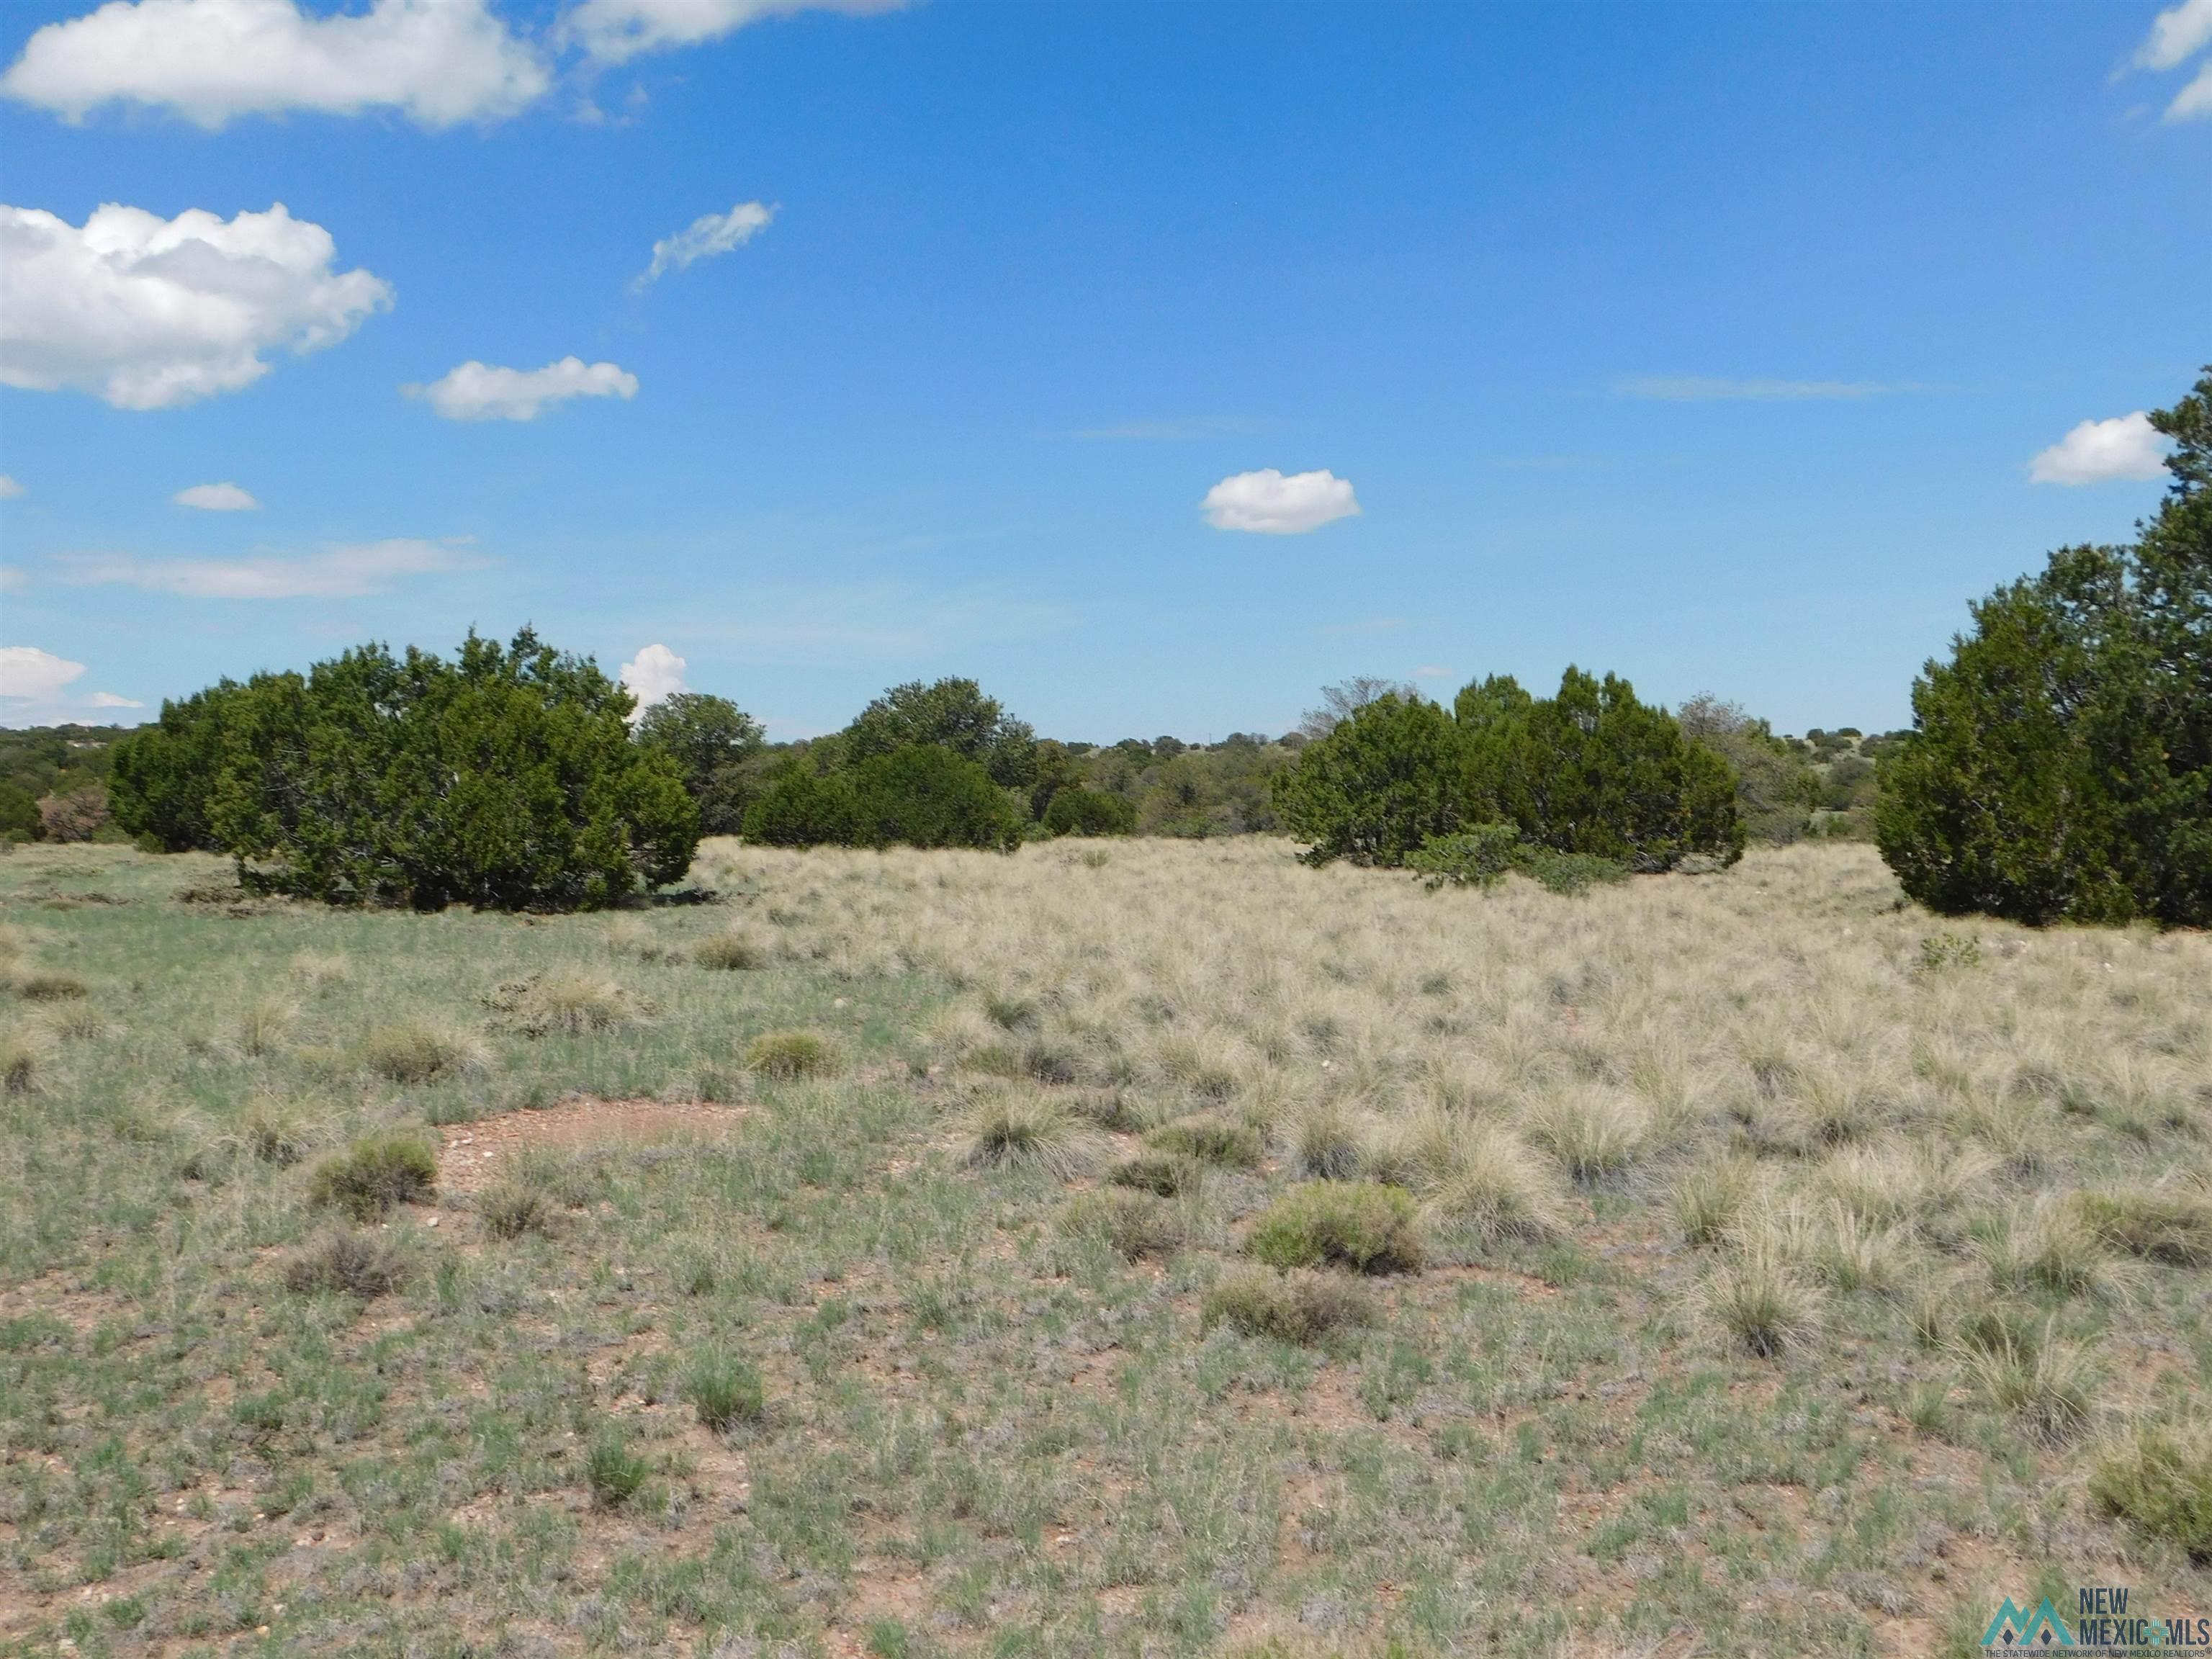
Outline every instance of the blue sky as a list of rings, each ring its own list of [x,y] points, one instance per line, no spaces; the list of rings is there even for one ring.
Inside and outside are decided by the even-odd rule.
[[[1285,730],[1324,682],[1361,672],[1412,678],[1435,693],[1499,670],[1548,690],[1566,662],[1619,672],[1666,702],[1711,689],[1790,728],[1905,724],[1911,678],[1982,593],[2066,541],[2123,537],[2161,488],[2138,411],[2172,401],[2212,355],[2212,6],[1086,4],[764,5],[761,0],[122,0],[105,9],[18,0],[0,13],[0,196],[15,209],[0,262],[2,716],[133,720],[221,675],[304,665],[367,637],[436,646],[524,623],[614,668],[656,644],[787,737],[833,728],[890,682],[966,672],[1048,733],[1087,738]],[[750,204],[691,264],[654,245]],[[228,482],[259,505],[232,512],[179,506],[179,491]]]

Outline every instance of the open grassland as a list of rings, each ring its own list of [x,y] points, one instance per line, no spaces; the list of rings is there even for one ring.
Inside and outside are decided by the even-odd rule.
[[[348,914],[225,897],[222,866],[107,848],[32,849],[0,860],[0,1642],[15,1651],[727,1654],[1133,1653],[1920,1654],[1972,1651],[1997,1598],[2124,1583],[2163,1611],[2211,1613],[2212,939],[1933,921],[1856,846],[1758,853],[1722,876],[1652,878],[1564,898],[1527,884],[1431,893],[1401,875],[1298,866],[1280,842],[1033,846],[1016,856],[704,849],[691,902],[590,918]]]

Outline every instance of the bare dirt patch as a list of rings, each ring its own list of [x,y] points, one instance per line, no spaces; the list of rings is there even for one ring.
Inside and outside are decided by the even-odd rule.
[[[439,1164],[441,1189],[463,1194],[483,1189],[501,1176],[516,1156],[538,1146],[561,1149],[653,1145],[677,1139],[711,1140],[732,1133],[748,1115],[744,1108],[706,1103],[674,1103],[645,1099],[612,1101],[589,1097],[568,1100],[548,1109],[522,1110],[441,1128]]]

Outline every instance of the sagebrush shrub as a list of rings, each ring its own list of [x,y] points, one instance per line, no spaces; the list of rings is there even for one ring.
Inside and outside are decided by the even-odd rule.
[[[428,1141],[410,1133],[393,1133],[367,1137],[317,1166],[310,1181],[309,1199],[318,1206],[339,1208],[362,1220],[380,1216],[397,1204],[423,1200],[435,1189],[436,1155]]]
[[[1341,1266],[1368,1273],[1415,1271],[1424,1258],[1415,1200],[1405,1190],[1376,1182],[1316,1181],[1294,1185],[1267,1207],[1254,1223],[1245,1247],[1255,1258],[1277,1267]]]
[[[543,1188],[523,1179],[510,1176],[485,1191],[477,1200],[477,1209],[488,1231],[497,1238],[511,1240],[529,1233],[546,1233],[551,1230],[556,1212],[553,1196]]]

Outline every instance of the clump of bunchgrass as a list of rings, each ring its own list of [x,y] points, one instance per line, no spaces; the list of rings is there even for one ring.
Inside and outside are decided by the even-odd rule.
[[[299,1012],[295,1006],[281,998],[271,996],[257,999],[240,1018],[237,1039],[239,1050],[248,1057],[264,1058],[279,1053]]]
[[[1784,1252],[1765,1238],[1753,1238],[1714,1266],[1699,1289],[1699,1305],[1705,1315],[1735,1346],[1760,1358],[1775,1358],[1808,1341],[1816,1328],[1820,1304],[1818,1293],[1801,1278]]]
[[[1342,1104],[1330,1100],[1311,1106],[1293,1121],[1289,1139],[1289,1157],[1293,1171],[1302,1178],[1339,1181],[1350,1180],[1361,1172],[1364,1147],[1359,1122]]]
[[[1425,1213],[1434,1224],[1490,1244],[1509,1239],[1539,1241],[1555,1236],[1565,1224],[1566,1205],[1556,1170],[1510,1130],[1492,1124],[1462,1127],[1451,1138],[1444,1166],[1426,1185]]]
[[[393,1132],[368,1136],[318,1164],[309,1183],[309,1200],[319,1207],[339,1208],[362,1220],[375,1218],[398,1204],[421,1200],[435,1190],[436,1155],[428,1141],[410,1133]]]
[[[531,1233],[550,1233],[558,1213],[555,1198],[544,1187],[520,1176],[508,1176],[480,1194],[475,1205],[488,1233],[501,1240],[512,1240]]]
[[[274,1094],[263,1094],[252,1098],[240,1114],[236,1131],[239,1143],[258,1161],[282,1169],[302,1161],[319,1137],[314,1115],[297,1103]]]
[[[94,1004],[81,1000],[49,1004],[38,1017],[38,1024],[57,1042],[93,1042],[105,1036],[108,1030],[106,1019]]]
[[[2198,1565],[2212,1564],[2212,1431],[2202,1406],[2185,1425],[2140,1425],[2102,1448],[2092,1463],[2087,1487],[2092,1504],[2100,1513],[2126,1519],[2145,1535],[2178,1547]]]
[[[1072,1200],[1061,1215],[1061,1229],[1071,1237],[1097,1238],[1131,1262],[1147,1256],[1170,1256],[1187,1242],[1189,1230],[1177,1208],[1146,1192],[1109,1187]]]
[[[2048,1320],[2039,1332],[2023,1331],[2019,1326],[1974,1330],[1964,1350],[1965,1370],[1994,1406],[2014,1419],[2037,1440],[2056,1445],[2072,1438],[2091,1422],[2100,1375],[2094,1357],[2080,1345],[2057,1337]]]
[[[302,951],[295,954],[289,963],[291,975],[310,988],[321,990],[346,981],[350,977],[350,964],[344,954]]]
[[[1547,1093],[1529,1104],[1521,1126],[1530,1139],[1552,1153],[1576,1182],[1589,1183],[1619,1173],[1639,1156],[1650,1129],[1650,1109],[1632,1094],[1595,1089],[1571,1089]]]
[[[1733,1158],[1693,1168],[1677,1181],[1669,1192],[1670,1207],[1686,1243],[1696,1249],[1718,1249],[1741,1228],[1757,1192],[1757,1168],[1747,1160]]]
[[[1261,1212],[1251,1228],[1245,1249],[1255,1258],[1278,1268],[1339,1266],[1365,1273],[1410,1272],[1419,1267],[1424,1252],[1416,1204],[1407,1192],[1377,1182],[1308,1182],[1290,1188]]]
[[[1025,1091],[994,1091],[981,1097],[967,1112],[963,1126],[968,1141],[964,1161],[972,1168],[1036,1170],[1061,1180],[1071,1178],[1089,1170],[1096,1156],[1097,1140],[1085,1124],[1054,1098]]]
[[[378,1027],[368,1034],[360,1045],[361,1061],[368,1070],[398,1085],[420,1085],[480,1068],[489,1060],[489,1052],[480,1038],[462,1028],[420,1019],[408,1019]]]
[[[786,1030],[762,1033],[749,1044],[744,1059],[747,1067],[759,1075],[780,1081],[792,1081],[832,1075],[841,1068],[842,1059],[834,1045],[823,1035],[811,1030]]]
[[[611,1030],[636,1019],[645,1012],[638,999],[614,980],[576,968],[566,968],[501,984],[484,998],[486,1006],[513,1019],[523,1032],[532,1036],[555,1034],[578,1035]]]
[[[283,1268],[285,1288],[297,1294],[343,1294],[367,1302],[398,1289],[409,1275],[410,1261],[398,1248],[379,1235],[350,1228],[332,1229],[292,1257]]]
[[[1224,1324],[1243,1335],[1270,1338],[1295,1345],[1310,1346],[1344,1328],[1378,1323],[1381,1310],[1370,1290],[1342,1274],[1295,1268],[1286,1273],[1255,1267],[1230,1268],[1209,1288],[1201,1300],[1200,1316],[1204,1331]]]
[[[2071,1194],[2068,1203],[2075,1218],[2109,1248],[2146,1260],[2176,1266],[2202,1266],[2212,1262],[2212,1194],[2176,1185],[2089,1189]]]
[[[51,1039],[45,1032],[19,1027],[0,1033],[0,1091],[11,1095],[28,1094],[37,1087],[40,1072],[48,1055]]]
[[[52,1002],[83,998],[88,994],[88,988],[82,980],[69,975],[50,972],[36,972],[15,977],[14,985],[18,995],[28,1001]]]
[[[2075,1206],[2045,1199],[2025,1212],[1996,1212],[1981,1228],[1972,1247],[1994,1286],[2002,1291],[2039,1291],[2057,1296],[2091,1295],[2109,1299],[2125,1288],[2101,1236]]]
[[[683,1397],[690,1403],[701,1424],[716,1434],[761,1422],[766,1415],[765,1386],[758,1367],[720,1345],[710,1345],[694,1355],[684,1369],[682,1382]]]
[[[1180,1155],[1210,1164],[1238,1169],[1255,1169],[1261,1160],[1263,1148],[1260,1133],[1250,1126],[1206,1115],[1184,1117],[1154,1128],[1146,1137],[1146,1145],[1157,1151]]]
[[[1146,1151],[1123,1161],[1114,1168],[1109,1178],[1115,1185],[1167,1197],[1199,1190],[1206,1178],[1206,1166],[1196,1159],[1177,1152]]]
[[[642,1491],[651,1472],[647,1459],[631,1449],[624,1434],[611,1423],[594,1430],[588,1441],[584,1469],[586,1484],[594,1504],[604,1509],[619,1509],[631,1503]]]
[[[769,952],[756,938],[733,928],[710,934],[694,943],[690,953],[695,964],[708,969],[736,971],[757,969],[767,964]]]

